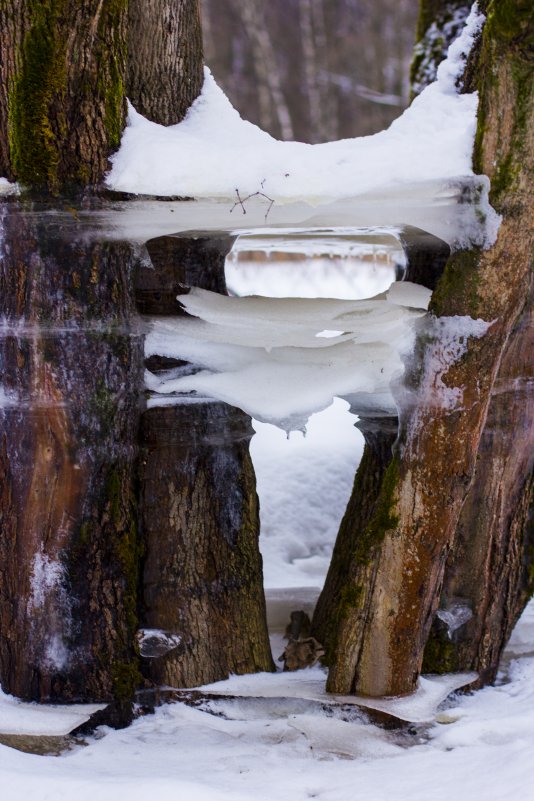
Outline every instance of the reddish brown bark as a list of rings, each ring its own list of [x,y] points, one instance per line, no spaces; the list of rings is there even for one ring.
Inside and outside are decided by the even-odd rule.
[[[31,700],[121,700],[131,697],[138,676],[133,646],[138,550],[133,486],[142,366],[142,342],[130,290],[131,250],[126,244],[88,244],[78,239],[66,241],[33,204],[13,201],[4,204],[0,283],[4,324],[0,344],[3,402],[0,411],[2,502],[0,509],[0,679],[4,690]]]
[[[492,178],[492,202],[504,217],[495,246],[486,252],[458,253],[451,258],[433,296],[431,309],[437,318],[433,332],[420,338],[412,377],[413,405],[403,410],[399,458],[390,465],[382,483],[380,505],[370,524],[375,526],[376,579],[369,593],[358,593],[366,572],[357,559],[352,559],[346,593],[349,600],[337,630],[338,647],[329,678],[329,688],[337,692],[354,691],[371,695],[403,694],[413,690],[422,665],[423,651],[438,603],[447,557],[454,543],[462,508],[475,479],[476,459],[498,389],[498,375],[507,376],[506,359],[525,312],[530,313],[529,294],[532,285],[534,141],[534,95],[529,50],[533,22],[528,3],[518,3],[513,13],[492,2],[485,4],[488,16],[480,47],[476,48],[467,73],[466,90],[480,89],[479,129],[476,152],[476,169]],[[511,541],[514,565],[507,575],[514,583],[521,579],[530,501],[528,456],[525,450],[509,478],[504,476],[501,488],[510,494],[504,505],[510,510],[518,500],[513,520],[497,522],[492,508],[492,527],[500,528],[497,540]],[[466,340],[466,352],[452,363],[448,356],[450,345],[440,328],[443,322],[453,334],[457,314],[492,322],[484,337]],[[491,632],[497,653],[516,615],[521,596],[516,584],[512,591],[515,607],[498,621],[503,631]],[[507,603],[510,593],[500,592],[500,603]],[[505,425],[521,425],[521,414]],[[492,489],[490,469],[484,491]]]

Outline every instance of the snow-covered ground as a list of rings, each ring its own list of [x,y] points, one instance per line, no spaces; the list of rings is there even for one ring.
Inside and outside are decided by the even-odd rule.
[[[139,719],[125,731],[102,730],[86,744],[58,757],[30,756],[0,745],[0,784],[2,801],[95,801],[116,801],[121,798],[136,801],[155,798],[160,801],[301,801],[314,798],[326,801],[526,801],[534,798],[534,606],[529,606],[512,639],[512,647],[520,653],[510,663],[506,682],[471,695],[453,697],[429,727],[413,727],[410,734],[383,730],[363,720],[357,711],[329,709],[317,702],[291,696],[284,673],[270,678],[270,682],[282,681],[280,696],[260,701],[252,699],[213,703],[206,709],[195,709],[179,704],[161,708],[153,715]],[[321,682],[319,668],[293,675],[293,682]],[[240,681],[233,679],[234,691]]]

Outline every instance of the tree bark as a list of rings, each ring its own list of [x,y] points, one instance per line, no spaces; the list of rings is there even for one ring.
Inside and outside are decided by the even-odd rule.
[[[465,77],[466,90],[479,89],[480,105],[474,171],[487,173],[492,181],[492,204],[504,216],[496,244],[490,251],[456,253],[450,260],[432,298],[431,331],[419,340],[411,382],[415,393],[412,406],[403,410],[399,453],[384,475],[381,491],[382,505],[373,517],[378,540],[366,550],[375,560],[376,577],[362,617],[362,599],[357,590],[366,573],[353,557],[344,594],[352,599],[337,630],[337,650],[329,679],[329,689],[343,693],[352,691],[372,695],[398,695],[413,691],[421,667],[423,651],[439,600],[447,557],[453,545],[463,505],[474,484],[477,454],[484,452],[483,432],[488,420],[499,423],[516,435],[524,419],[521,413],[502,423],[492,399],[498,395],[498,375],[506,379],[515,358],[513,342],[531,308],[533,233],[533,159],[534,96],[530,55],[534,32],[530,4],[522,1],[509,8],[490,1],[485,7],[488,17],[480,46],[475,49]],[[492,536],[513,563],[508,573],[511,589],[500,589],[497,601],[500,630],[491,634],[492,664],[525,598],[521,580],[527,558],[531,460],[530,434],[498,487],[506,493],[503,518],[496,520],[496,504],[490,510]],[[455,315],[486,319],[491,324],[484,337],[457,341]],[[494,472],[498,451],[492,449],[491,465],[480,470],[486,494],[495,489]],[[451,363],[446,354],[461,345],[462,357]],[[513,596],[512,610],[501,607]],[[503,560],[499,556],[492,570],[498,570]],[[466,512],[471,530],[474,517]]]
[[[254,472],[248,448],[253,431],[248,415],[225,404],[206,399],[185,401],[176,406],[150,408],[144,415],[142,425],[141,516],[146,552],[144,567],[141,653],[144,674],[155,683],[188,688],[237,674],[273,669],[267,629],[261,558],[258,545],[259,515]],[[233,242],[230,237],[198,239],[164,237],[147,243],[153,268],[139,270],[137,281],[138,308],[148,315],[184,314],[175,297],[194,285],[225,294],[224,259]],[[172,366],[170,362],[152,357],[148,365],[155,371]]]
[[[0,342],[2,385],[0,392],[0,630],[0,680],[4,689],[31,700],[117,701],[116,724],[128,722],[134,690],[140,679],[134,636],[137,624],[140,547],[137,531],[137,448],[143,369],[142,335],[138,325],[130,274],[137,260],[129,243],[98,242],[75,232],[69,240],[56,222],[54,208],[71,209],[75,222],[77,205],[100,207],[95,192],[108,168],[108,155],[118,146],[123,127],[127,82],[136,97],[154,88],[151,117],[158,117],[156,80],[167,74],[174,91],[161,94],[160,122],[171,113],[171,103],[182,98],[175,119],[180,118],[198,90],[202,66],[198,9],[195,3],[152,3],[172,25],[172,47],[164,48],[159,20],[145,20],[145,31],[152,24],[151,43],[140,45],[139,4],[125,0],[44,0],[6,0],[0,4],[0,174],[23,184],[21,198],[1,204],[0,313],[6,321]],[[131,37],[139,54],[127,64],[128,8],[131,13]]]
[[[92,701],[124,701],[132,696],[139,676],[133,645],[136,623],[136,601],[139,548],[135,518],[134,486],[140,389],[142,385],[142,338],[129,287],[133,255],[128,245],[66,240],[53,225],[45,204],[40,209],[35,202],[12,200],[2,205],[0,293],[3,319],[0,347],[2,398],[0,413],[0,468],[1,482],[0,525],[0,674],[3,690],[29,700]]]
[[[74,185],[78,187],[98,184],[108,167],[107,159],[111,151],[118,146],[124,122],[124,89],[126,66],[127,0],[85,0],[81,3],[70,0],[47,0],[37,3],[26,0],[5,0],[0,7],[0,174],[29,186],[44,188],[53,192]]]
[[[313,615],[312,634],[325,648],[325,664],[333,664],[338,650],[337,635],[346,609],[357,594],[369,593],[374,583],[376,568],[375,560],[368,550],[373,531],[370,524],[376,511],[384,476],[393,458],[393,448],[398,432],[398,418],[361,418],[355,426],[362,431],[365,441],[364,451],[357,471],[351,496],[337,536],[330,567]],[[365,578],[353,586],[350,572],[355,553],[365,557]],[[358,636],[362,626],[354,626],[354,635]],[[361,603],[363,620],[365,606]]]
[[[144,568],[142,628],[146,630],[141,650],[144,674],[156,683],[178,687],[191,687],[226,678],[232,673],[239,674],[273,669],[267,630],[261,559],[258,547],[259,513],[254,473],[248,447],[253,432],[248,415],[225,404],[205,400],[172,407],[150,409],[144,415],[142,433],[144,452],[142,476],[142,510],[146,544],[146,556]],[[151,632],[155,629],[164,631],[164,642]]]

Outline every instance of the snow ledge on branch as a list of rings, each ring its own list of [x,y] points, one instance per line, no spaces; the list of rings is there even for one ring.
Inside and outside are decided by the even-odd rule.
[[[416,184],[441,183],[473,180],[472,157],[478,99],[477,93],[460,94],[456,84],[462,74],[467,56],[485,21],[475,2],[461,34],[449,49],[447,58],[439,67],[436,81],[427,87],[389,128],[375,135],[314,145],[276,140],[256,126],[242,119],[206,69],[203,91],[180,124],[165,127],[144,119],[130,104],[127,124],[119,151],[112,158],[112,169],[107,178],[107,186],[114,190],[149,195],[237,200],[261,192],[277,203],[302,202],[315,205],[407,188],[407,192]],[[487,200],[487,178],[480,209],[486,217],[485,245],[490,246],[495,239],[498,221]]]

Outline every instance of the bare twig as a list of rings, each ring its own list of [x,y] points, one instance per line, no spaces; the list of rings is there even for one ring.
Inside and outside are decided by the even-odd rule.
[[[265,214],[264,220],[267,221],[268,216],[275,202],[275,200],[260,190],[250,194],[243,198],[241,196],[237,187],[235,191],[236,192],[237,200],[230,210],[231,214],[237,206],[241,207],[243,214],[247,213],[244,205],[247,201],[256,196],[265,198],[270,203]],[[263,187],[265,180],[260,184]]]

